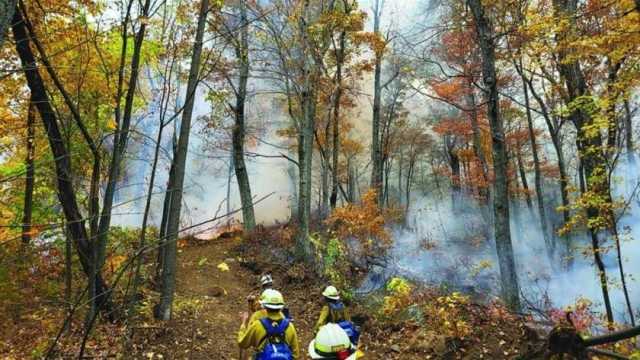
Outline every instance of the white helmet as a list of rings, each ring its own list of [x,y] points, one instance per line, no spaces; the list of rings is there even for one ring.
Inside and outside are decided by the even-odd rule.
[[[260,281],[261,286],[271,285],[273,284],[273,280],[270,274],[266,274],[261,276]]]
[[[260,303],[264,308],[274,310],[279,310],[284,308],[284,302],[283,295],[279,291],[271,289],[267,289],[260,295]]]
[[[352,360],[356,359],[356,350],[352,344],[347,334],[339,325],[332,323],[328,323],[320,328],[314,340],[309,345],[308,352],[312,359],[336,359]]]
[[[332,300],[340,300],[339,292],[338,291],[334,286],[330,285],[325,288],[322,294],[325,297]]]

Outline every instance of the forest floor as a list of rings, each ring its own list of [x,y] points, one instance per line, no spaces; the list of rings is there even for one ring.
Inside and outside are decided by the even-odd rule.
[[[148,323],[135,328],[133,341],[135,357],[148,358],[192,359],[239,359],[239,351],[235,341],[240,324],[240,313],[248,309],[246,297],[250,294],[258,294],[257,276],[263,269],[251,271],[246,264],[255,264],[254,260],[242,259],[239,249],[243,241],[238,235],[220,237],[207,241],[190,241],[180,250],[176,300],[173,320],[168,324],[158,324]],[[309,295],[320,291],[309,286],[288,286],[282,289],[287,305],[292,310],[302,347],[310,342],[315,318],[320,310],[319,299]],[[277,285],[278,277],[274,277]]]
[[[180,251],[178,276],[177,297],[174,307],[174,319],[167,324],[156,322],[151,316],[134,328],[132,354],[134,358],[160,359],[219,359],[224,360],[239,359],[239,351],[236,345],[236,337],[240,322],[240,313],[247,310],[246,295],[258,293],[257,279],[261,272],[273,273],[276,288],[282,291],[299,334],[303,359],[307,359],[306,347],[313,337],[312,330],[322,303],[320,294],[324,283],[301,264],[290,265],[274,262],[272,254],[265,255],[268,250],[255,245],[245,243],[239,234],[231,235],[205,241],[192,239],[184,244]],[[364,327],[361,343],[367,359],[519,359],[538,358],[531,356],[534,348],[540,348],[541,340],[527,328],[523,319],[501,315],[499,320],[489,312],[488,308],[470,304],[468,310],[471,314],[465,314],[471,324],[478,318],[483,328],[472,329],[480,334],[470,342],[450,342],[443,335],[409,322],[388,323],[382,324],[373,322]],[[370,310],[361,304],[355,305],[352,312],[370,319]],[[412,301],[420,302],[429,301],[436,302],[435,298],[420,296]]]
[[[298,331],[302,353],[301,360],[307,360],[306,349],[313,336],[312,330],[322,305],[321,290],[328,284],[306,265],[293,260],[288,251],[293,245],[293,231],[285,224],[266,229],[249,238],[244,238],[240,232],[230,232],[206,239],[185,238],[179,241],[177,287],[172,320],[165,322],[153,319],[153,307],[159,296],[150,282],[144,286],[137,314],[131,321],[120,320],[115,323],[101,320],[88,342],[86,354],[89,358],[144,359],[202,359],[235,360],[240,358],[236,340],[240,322],[240,313],[248,310],[247,295],[258,295],[258,279],[260,274],[268,272],[273,275],[275,287],[283,293]],[[352,315],[362,321],[362,335],[360,345],[366,360],[481,359],[501,359],[524,360],[545,358],[546,338],[550,324],[543,326],[529,316],[509,312],[497,301],[484,301],[439,287],[425,287],[398,280],[409,290],[405,292],[392,290],[392,281],[377,292],[354,299],[350,306]],[[0,329],[0,359],[42,358],[62,322],[63,309],[52,305],[44,306],[42,298],[25,293],[31,301],[19,312],[0,312],[0,320],[9,325]],[[63,336],[51,358],[77,358],[79,343],[83,333],[82,314],[78,314],[69,331]],[[637,344],[632,341],[608,349],[629,354],[636,350]],[[144,274],[153,273],[155,254],[145,260]],[[34,291],[41,287],[24,286]]]

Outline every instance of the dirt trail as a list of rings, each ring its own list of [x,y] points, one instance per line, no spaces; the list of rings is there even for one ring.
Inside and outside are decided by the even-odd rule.
[[[208,241],[200,245],[189,244],[181,249],[179,255],[179,270],[177,276],[177,296],[174,308],[174,319],[167,324],[155,324],[139,331],[144,338],[136,352],[135,358],[192,359],[239,359],[239,351],[236,345],[236,339],[240,318],[239,313],[247,309],[246,295],[257,292],[257,276],[241,264],[240,259],[234,250],[242,241],[240,237],[228,237]],[[298,288],[288,299],[285,291],[285,298],[295,318],[294,322],[300,335],[302,349],[309,342],[313,318],[319,309],[312,301],[306,288]],[[229,267],[228,272],[217,268],[222,262]]]

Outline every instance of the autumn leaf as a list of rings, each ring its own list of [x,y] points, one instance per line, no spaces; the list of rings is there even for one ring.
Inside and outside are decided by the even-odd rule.
[[[217,265],[217,267],[219,270],[225,272],[230,270],[229,266],[224,262],[221,263]]]

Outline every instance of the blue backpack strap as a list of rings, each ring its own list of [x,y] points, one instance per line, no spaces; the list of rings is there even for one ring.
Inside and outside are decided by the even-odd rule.
[[[344,309],[344,305],[341,301],[338,301],[334,302],[329,302],[329,307],[333,310],[340,310]]]
[[[266,317],[259,320],[267,332],[267,337],[277,335],[284,335],[285,332],[290,322],[290,319],[285,318],[279,321],[278,326],[273,326],[274,320],[273,320]]]

